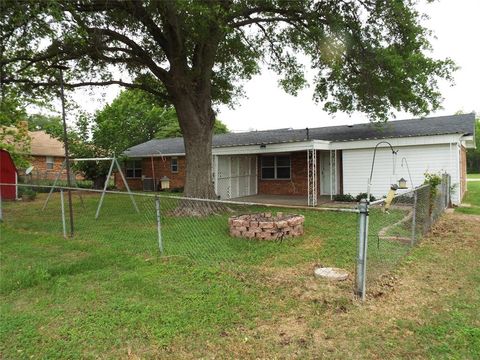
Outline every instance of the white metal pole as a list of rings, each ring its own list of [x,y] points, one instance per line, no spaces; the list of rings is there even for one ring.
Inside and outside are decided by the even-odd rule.
[[[359,204],[359,216],[358,239],[357,269],[356,280],[356,292],[363,302],[365,300],[366,280],[366,263],[367,259],[368,227],[368,204],[366,200],[362,199]]]
[[[363,260],[364,258],[363,267],[363,274],[362,295],[362,301],[365,301],[366,297],[366,289],[367,267],[367,263],[368,245],[369,223],[369,205],[367,202],[366,207],[366,211],[367,209],[366,216],[365,230],[364,241],[365,241],[364,246],[364,253]]]
[[[100,161],[107,160],[111,160],[115,159],[111,157],[106,157],[104,158],[79,158],[71,159],[69,160],[73,162],[88,161]]]
[[[311,192],[310,173],[310,151],[311,150],[307,149],[307,188],[307,198],[308,206],[311,206]]]
[[[64,169],[66,165],[66,162],[64,161],[60,170],[57,174],[55,178],[54,182],[48,194],[44,204],[42,208],[42,212],[46,207],[53,192],[60,177],[62,172]],[[68,174],[67,175],[68,177]]]
[[[101,207],[103,203],[104,197],[107,190],[108,184],[113,168],[114,164],[115,164],[115,160],[112,160],[112,162],[109,169],[108,174],[105,181],[104,186],[104,188],[102,192],[98,207],[96,212],[95,219],[98,219]]]
[[[161,222],[160,205],[160,201],[158,195],[155,199],[156,213],[157,226],[158,242],[160,253],[163,254],[163,242],[161,230]]]
[[[330,171],[330,200],[333,200],[333,184],[332,167],[332,150],[330,150],[330,167],[329,165]]]
[[[116,158],[115,159],[114,157],[112,162],[116,162],[115,163],[121,176],[123,182],[131,199],[133,205],[137,213],[139,213],[139,210],[133,195],[131,192],[128,184],[121,168]]]
[[[312,197],[313,202],[313,206],[317,206],[318,197],[317,188],[317,151],[314,147],[312,150],[312,191],[313,195]]]
[[[65,239],[67,238],[66,221],[65,217],[64,200],[64,194],[63,189],[60,189],[61,208],[62,222],[63,235]]]

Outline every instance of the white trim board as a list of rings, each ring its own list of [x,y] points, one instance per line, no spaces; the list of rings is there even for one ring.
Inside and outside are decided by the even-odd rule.
[[[337,142],[331,143],[332,149],[340,150],[353,149],[374,148],[380,141],[387,141],[392,144],[393,147],[416,146],[421,145],[447,144],[452,143],[457,143],[463,135],[459,134],[451,134],[449,135],[438,135],[426,136],[408,137],[385,139],[380,139],[364,140],[344,142]],[[383,144],[378,147],[387,147],[387,144]]]
[[[351,149],[374,148],[380,141],[388,141],[394,147],[457,143],[464,140],[468,148],[468,142],[471,141],[469,136],[464,136],[460,134],[449,134],[447,135],[442,135],[422,136],[380,139],[333,142],[318,140],[259,145],[244,145],[212,148],[212,155],[216,156],[221,155],[236,155],[263,154],[287,152],[304,151],[311,149],[320,150],[344,150]],[[184,153],[157,154],[138,156],[131,157],[133,158],[186,156]],[[382,147],[388,145],[380,145]]]

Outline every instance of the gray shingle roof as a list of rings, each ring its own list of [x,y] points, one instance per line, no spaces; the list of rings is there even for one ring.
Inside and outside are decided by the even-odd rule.
[[[306,129],[283,129],[222,134],[213,136],[213,148],[238,146],[285,143],[312,140],[323,140],[333,142],[344,142],[349,141],[408,137],[451,134],[460,134],[469,135],[473,134],[475,125],[475,114],[467,114],[446,116],[404,120],[390,121],[381,125],[368,123],[364,124],[333,126],[308,129],[308,138]],[[127,149],[123,154],[130,157],[138,157],[154,155],[184,154],[183,138],[171,138],[169,139],[154,139]]]

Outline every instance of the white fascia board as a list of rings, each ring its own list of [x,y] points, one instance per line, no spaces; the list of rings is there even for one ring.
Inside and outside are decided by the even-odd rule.
[[[331,144],[331,150],[337,150],[358,149],[365,148],[374,148],[380,141],[387,141],[392,144],[393,147],[397,147],[421,145],[446,144],[458,142],[461,136],[460,134],[450,134],[446,135],[421,136],[413,137],[389,138],[383,139],[361,140],[357,141],[335,142]],[[387,144],[382,144],[378,147],[387,147]]]
[[[462,145],[463,145],[468,149],[476,149],[476,145],[474,136],[472,135],[468,135],[470,136],[462,136],[460,140],[462,141]]]
[[[214,155],[233,155],[256,154],[278,153],[287,152],[302,151],[314,148],[314,141],[291,142],[287,143],[269,144],[265,144],[263,148],[261,145],[247,145],[217,148],[213,148],[212,151]]]
[[[323,140],[313,140],[313,148],[316,150],[331,150],[332,148],[332,142]]]

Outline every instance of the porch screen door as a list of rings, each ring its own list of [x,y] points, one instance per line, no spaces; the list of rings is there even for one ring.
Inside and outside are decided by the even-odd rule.
[[[320,175],[321,191],[321,195],[327,195],[336,194],[337,190],[336,170],[336,151],[320,151]]]
[[[321,195],[329,195],[331,190],[331,186],[330,165],[330,152],[328,151],[321,151],[320,154],[321,154],[320,159],[320,177],[321,191]]]

